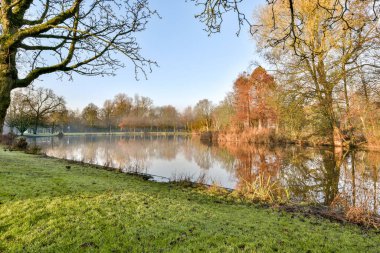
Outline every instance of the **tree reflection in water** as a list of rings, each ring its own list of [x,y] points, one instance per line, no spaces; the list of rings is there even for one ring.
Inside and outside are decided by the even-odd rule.
[[[237,180],[237,188],[246,186],[246,182],[252,183],[257,182],[257,178],[263,178],[265,181],[270,180],[273,184],[282,189],[286,189],[290,195],[290,199],[295,202],[299,202],[320,203],[326,205],[330,205],[338,202],[346,207],[358,207],[371,212],[380,213],[378,205],[379,199],[377,186],[379,181],[379,176],[380,154],[374,152],[356,151],[346,152],[341,149],[329,149],[303,148],[294,146],[280,147],[258,146],[249,145],[223,144],[222,148],[227,150],[237,158],[234,164],[234,169]]]
[[[339,207],[360,207],[380,213],[378,191],[380,154],[375,152],[357,151],[347,152],[341,149],[309,148],[293,146],[277,147],[229,143],[217,147],[203,144],[194,138],[174,136],[139,136],[97,136],[53,138],[41,138],[34,140],[48,155],[67,159],[108,166],[127,171],[150,173],[153,169],[156,174],[168,175],[170,170],[182,171],[184,174],[197,176],[207,173],[208,178],[219,177],[222,186],[240,188],[258,181],[269,182],[277,188],[284,190],[292,201],[299,202],[321,203],[327,205],[333,204]],[[277,193],[283,194],[281,190]]]

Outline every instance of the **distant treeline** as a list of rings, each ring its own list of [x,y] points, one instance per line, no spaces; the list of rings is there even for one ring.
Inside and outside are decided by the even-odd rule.
[[[41,131],[53,133],[60,132],[87,132],[102,131],[106,132],[125,131],[167,131],[171,132],[180,131],[201,131],[211,129],[211,115],[214,109],[212,102],[206,99],[201,100],[193,107],[189,106],[183,112],[179,112],[173,105],[159,106],[155,106],[151,98],[137,95],[131,97],[125,94],[118,94],[112,99],[104,101],[103,106],[99,107],[92,103],[88,104],[82,111],[69,109],[66,104],[65,99],[56,95],[52,90],[41,88],[36,89],[32,88],[25,88],[20,90],[13,92],[11,105],[8,110],[6,122],[11,131],[17,130],[22,134],[28,130],[36,134]]]

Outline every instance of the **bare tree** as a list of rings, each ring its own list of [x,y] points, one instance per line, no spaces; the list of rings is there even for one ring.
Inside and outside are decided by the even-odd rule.
[[[13,92],[12,97],[12,102],[8,109],[7,116],[5,120],[7,124],[11,129],[11,132],[13,132],[13,128],[16,128],[19,132],[21,136],[23,135],[26,130],[30,127],[32,123],[32,119],[30,110],[28,105],[24,99],[23,100],[23,95],[20,91]]]
[[[101,112],[102,116],[102,120],[104,121],[106,127],[108,128],[109,132],[110,134],[111,132],[113,123],[114,115],[114,109],[115,107],[114,103],[110,100],[105,100]]]
[[[63,97],[58,96],[50,89],[45,89],[41,87],[37,89],[32,89],[28,88],[22,92],[22,100],[27,106],[32,118],[33,129],[33,133],[36,134],[38,127],[47,116],[52,114],[52,113],[65,110],[65,101]]]
[[[187,106],[184,110],[181,115],[182,124],[184,125],[186,130],[191,132],[192,130],[193,132],[194,115],[193,108],[191,106]]]
[[[157,108],[158,112],[158,120],[157,125],[161,127],[163,129],[167,129],[172,128],[174,132],[175,131],[177,127],[178,123],[178,116],[179,114],[174,106],[170,105],[166,105],[168,106],[164,106]]]
[[[242,27],[245,23],[251,25],[246,15],[241,9],[241,5],[245,0],[190,0],[196,4],[195,5],[200,7],[201,9],[200,13],[196,15],[196,19],[197,18],[206,25],[205,29],[209,34],[213,33],[217,33],[221,31],[221,28],[225,14],[230,12],[234,12],[237,18],[237,22],[239,26],[237,33],[239,35]]]
[[[149,114],[149,112],[153,105],[153,101],[151,98],[143,96],[139,96],[137,93],[134,97],[134,105],[133,110],[134,116],[139,117],[147,117]]]
[[[92,76],[112,74],[115,69],[125,65],[116,54],[123,54],[134,66],[136,73],[140,71],[145,74],[146,69],[155,63],[141,56],[139,46],[136,40],[135,33],[145,30],[148,20],[157,13],[148,7],[148,0],[2,0],[0,6],[0,129],[2,129],[7,109],[10,103],[11,90],[22,87],[27,87],[35,80],[43,75],[55,72],[69,74],[75,73]]]

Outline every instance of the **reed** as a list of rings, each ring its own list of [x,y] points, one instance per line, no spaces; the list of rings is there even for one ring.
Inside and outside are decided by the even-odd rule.
[[[280,204],[288,202],[290,198],[289,192],[286,188],[282,187],[276,182],[271,180],[271,176],[266,177],[262,174],[260,174],[252,181],[243,180],[243,183],[239,185],[235,191],[235,194],[248,200],[255,202],[264,202],[273,204],[274,203],[280,203]]]

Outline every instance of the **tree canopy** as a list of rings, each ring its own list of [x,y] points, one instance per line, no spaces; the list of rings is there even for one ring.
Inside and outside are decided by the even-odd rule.
[[[71,75],[75,73],[83,75],[111,75],[116,68],[125,66],[125,62],[119,56],[123,55],[131,62],[135,69],[135,73],[140,72],[144,73],[155,62],[144,57],[140,53],[140,48],[136,38],[136,33],[143,31],[149,20],[156,12],[148,7],[148,0],[34,0],[5,0],[0,2],[0,128],[2,129],[5,114],[10,102],[10,91],[16,88],[26,87],[42,75],[56,72]]]

